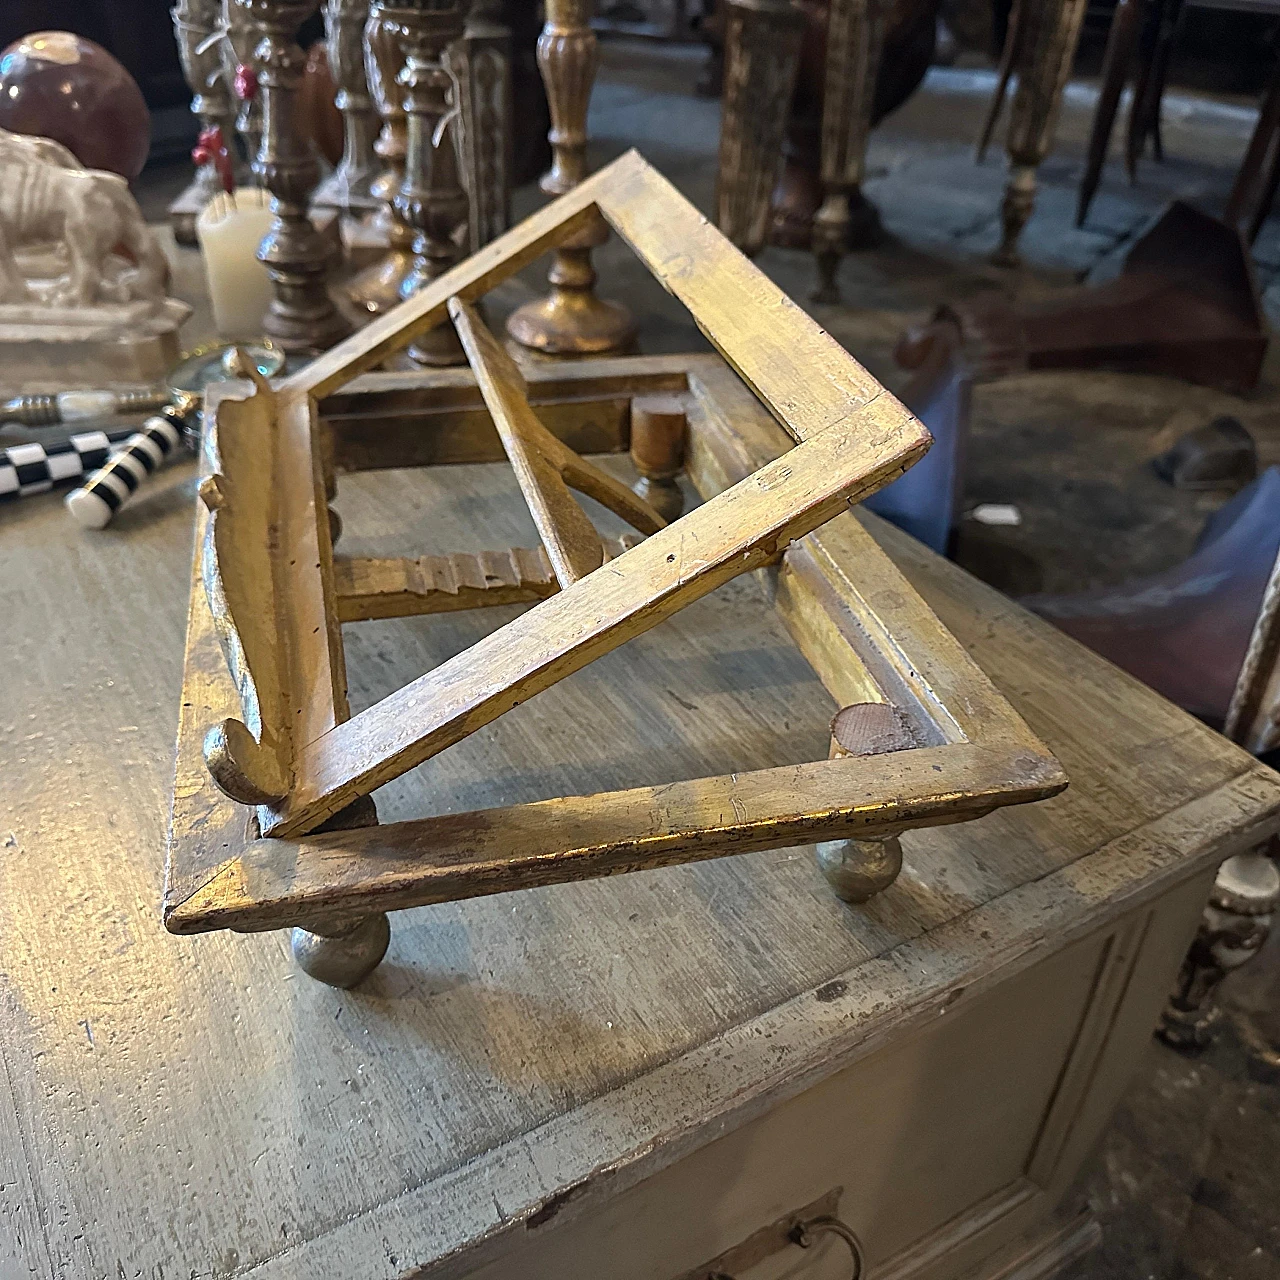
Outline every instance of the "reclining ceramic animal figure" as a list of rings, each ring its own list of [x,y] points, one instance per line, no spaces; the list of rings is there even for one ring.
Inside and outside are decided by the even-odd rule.
[[[0,130],[0,304],[80,307],[145,300],[163,301],[166,275],[165,260],[123,178],[108,172],[87,169],[57,141]],[[19,260],[18,251],[53,244],[64,247],[67,271],[49,290],[34,290]],[[134,262],[122,268],[116,250],[123,250]]]

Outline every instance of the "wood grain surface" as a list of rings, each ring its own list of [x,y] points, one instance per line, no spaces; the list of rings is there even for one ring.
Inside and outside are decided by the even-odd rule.
[[[537,1224],[557,1225],[928,1019],[960,1009],[984,990],[1278,826],[1280,784],[1249,757],[1016,606],[875,520],[866,521],[945,623],[1062,762],[1072,781],[1064,795],[964,825],[911,833],[899,882],[862,908],[836,901],[805,847],[421,909],[397,917],[389,957],[361,989],[337,992],[296,974],[282,933],[174,938],[162,930],[158,906],[190,573],[194,467],[175,466],[101,535],[75,529],[55,497],[27,499],[0,512],[0,601],[6,678],[0,730],[0,1277],[386,1280],[515,1248]],[[385,819],[822,758],[835,705],[750,581],[733,582],[379,792]],[[535,532],[506,470],[458,466],[443,484],[428,473],[387,472],[344,479],[339,497],[347,556],[415,556],[535,544]],[[459,651],[511,614],[510,608],[361,623],[344,629],[354,711]],[[602,463],[631,480],[627,459]]]

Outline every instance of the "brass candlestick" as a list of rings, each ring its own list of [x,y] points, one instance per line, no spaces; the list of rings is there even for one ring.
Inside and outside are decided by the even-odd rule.
[[[375,208],[377,204],[369,189],[377,174],[377,162],[373,147],[379,128],[379,119],[370,94],[365,63],[364,34],[370,11],[370,0],[324,0],[324,17],[329,64],[338,88],[335,103],[344,120],[344,142],[342,158],[336,169],[317,189],[313,203],[351,213],[361,213]]]
[[[227,34],[226,46],[223,50],[228,80],[234,82],[238,67],[243,67],[256,78],[257,70],[255,51],[257,40],[249,12],[236,0],[222,0],[223,24]],[[259,94],[251,93],[246,97],[241,98],[235,121],[235,128],[242,140],[247,160],[252,164],[260,150],[262,131],[262,103]]]
[[[215,35],[222,23],[222,0],[178,0],[171,11],[184,77],[193,94],[191,110],[199,119],[202,131],[219,128],[229,148],[234,146],[233,137],[236,113],[225,68],[222,42]],[[193,182],[170,205],[170,220],[178,243],[192,244],[196,242],[195,222],[199,214],[213,196],[223,189],[213,159],[200,164]]]
[[[255,51],[263,110],[263,136],[253,171],[272,196],[273,226],[259,248],[258,259],[267,269],[274,286],[274,296],[264,320],[264,332],[288,352],[309,353],[326,349],[348,333],[350,325],[337,310],[327,291],[329,248],[308,215],[309,198],[319,178],[319,166],[309,139],[303,134],[296,116],[298,92],[306,59],[295,38],[299,25],[317,9],[317,0],[234,0],[246,12],[259,39]]]
[[[404,180],[394,202],[396,213],[415,230],[413,267],[401,285],[400,297],[408,298],[452,267],[461,255],[454,236],[467,220],[468,200],[460,181],[456,139],[458,115],[453,80],[444,62],[447,49],[462,37],[471,0],[421,0],[416,4],[387,9],[397,29],[406,60],[396,83],[403,87],[407,129],[407,150]],[[446,321],[418,338],[406,352],[416,363],[433,366],[465,364],[467,359],[452,324]]]
[[[549,276],[551,294],[514,311],[507,323],[509,335],[522,345],[552,355],[598,354],[627,348],[634,341],[635,327],[628,310],[619,303],[599,299],[593,290],[597,277],[591,262],[591,251],[606,242],[609,232],[602,218],[598,218],[584,231],[556,250]],[[546,21],[537,46],[538,64],[546,87],[552,119],[553,166],[539,184],[545,193],[556,197],[572,189],[587,176],[586,151],[586,118],[597,61],[596,38],[590,24],[592,0],[546,0]]]
[[[364,33],[366,74],[371,96],[383,124],[373,150],[386,166],[371,184],[370,192],[378,207],[367,223],[374,239],[389,246],[381,258],[354,276],[345,289],[348,298],[361,309],[375,315],[385,313],[399,302],[401,286],[413,267],[414,232],[395,209],[394,201],[404,182],[407,142],[407,124],[402,95],[395,82],[403,60],[398,30],[387,16],[387,7],[374,1]]]

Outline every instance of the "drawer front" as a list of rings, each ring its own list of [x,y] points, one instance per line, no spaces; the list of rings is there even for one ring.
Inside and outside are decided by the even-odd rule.
[[[1212,881],[1211,872],[973,997],[959,991],[936,1020],[867,1056],[822,1083],[594,1209],[527,1236],[526,1242],[501,1259],[468,1274],[480,1280],[678,1280],[805,1206],[838,1200],[838,1216],[859,1236],[875,1280],[938,1280],[959,1274],[1048,1215],[1108,1118],[1142,1053]],[[834,1238],[804,1254],[793,1248],[754,1264],[740,1280],[773,1280],[773,1275],[819,1280],[850,1275],[849,1251]]]

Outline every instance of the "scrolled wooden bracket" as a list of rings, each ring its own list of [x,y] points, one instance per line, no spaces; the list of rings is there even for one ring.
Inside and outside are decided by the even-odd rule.
[[[283,657],[277,644],[275,569],[272,562],[275,395],[250,360],[240,359],[236,371],[252,380],[254,391],[243,400],[225,400],[219,407],[209,440],[216,470],[203,478],[197,491],[207,514],[200,549],[201,577],[220,646],[239,696],[241,716],[224,719],[207,730],[202,753],[213,782],[230,798],[247,806],[279,803],[289,792],[291,781],[291,745],[284,693]]]
[[[210,728],[204,740],[203,752],[206,765],[214,782],[224,794],[240,803],[252,806],[277,803],[288,794],[289,779],[274,751],[258,741],[242,721],[229,718]]]

